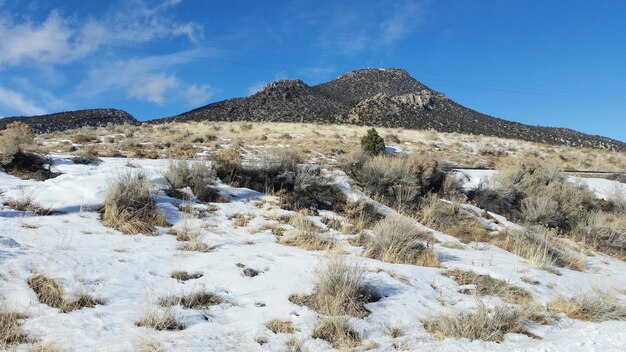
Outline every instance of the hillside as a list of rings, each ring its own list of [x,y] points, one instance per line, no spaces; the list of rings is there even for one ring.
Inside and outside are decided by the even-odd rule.
[[[62,112],[37,116],[20,116],[0,118],[0,129],[4,129],[9,123],[16,121],[20,121],[29,125],[35,133],[48,133],[54,131],[62,131],[79,128],[84,126],[99,127],[103,127],[109,124],[130,124],[134,125],[139,123],[134,117],[125,111],[114,109],[87,109],[81,110]]]
[[[308,122],[364,125],[382,127],[417,129],[432,129],[443,132],[453,132],[510,138],[550,144],[626,151],[626,143],[608,138],[584,134],[570,129],[533,126],[512,122],[486,115],[465,107],[420,83],[402,69],[364,69],[347,73],[329,82],[311,86],[300,80],[280,80],[269,84],[259,92],[247,98],[236,98],[210,104],[179,115],[153,121],[157,123],[168,121],[254,121],[277,122]]]

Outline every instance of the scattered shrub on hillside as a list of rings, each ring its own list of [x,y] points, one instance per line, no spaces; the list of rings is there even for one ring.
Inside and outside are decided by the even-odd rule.
[[[21,320],[25,318],[25,316],[0,308],[0,349],[7,350],[14,345],[28,342],[27,338],[22,331]]]
[[[377,132],[373,127],[367,131],[367,133],[361,140],[361,146],[362,150],[371,155],[379,155],[384,153],[385,149],[385,144],[384,140]]]
[[[443,275],[451,278],[456,281],[459,286],[471,285],[474,287],[470,289],[463,289],[461,293],[482,296],[496,296],[507,302],[515,304],[529,304],[532,300],[532,296],[525,290],[519,287],[510,284],[502,280],[496,279],[488,275],[477,274],[471,271],[465,271],[458,269],[444,272]]]
[[[366,257],[392,263],[411,264],[424,266],[439,267],[440,263],[433,251],[424,244],[434,240],[429,233],[420,230],[414,225],[412,221],[401,216],[388,216],[375,225],[372,230],[373,234],[365,243],[365,252],[362,254]]]
[[[348,320],[344,317],[326,317],[321,320],[315,328],[312,335],[313,338],[318,338],[327,341],[336,349],[349,349],[357,347],[361,342],[361,335],[350,327]]]
[[[0,160],[3,165],[10,164],[16,155],[22,152],[26,146],[31,145],[34,139],[34,134],[31,129],[27,124],[20,122],[13,122],[8,124],[5,130],[3,130],[0,136]]]
[[[626,320],[626,306],[614,295],[606,291],[593,290],[570,298],[566,298],[558,295],[552,302],[548,304],[548,311],[554,314],[559,313],[563,313],[571,318],[596,322],[600,322],[610,320]]]
[[[430,333],[440,339],[451,338],[466,338],[470,340],[482,340],[487,341],[502,342],[506,333],[515,333],[528,334],[527,330],[524,324],[525,320],[528,319],[528,313],[519,307],[505,307],[487,308],[483,303],[479,303],[478,307],[475,311],[460,313],[447,313],[431,316],[424,321],[424,328]]]
[[[367,316],[370,312],[364,307],[368,303],[378,301],[380,298],[372,288],[365,284],[365,280],[364,269],[358,264],[349,262],[346,258],[338,255],[334,255],[326,260],[315,272],[315,285],[313,293],[308,296],[293,295],[290,299],[293,303],[307,306],[321,314],[330,315],[347,315],[359,317]]]
[[[127,234],[137,234],[141,233],[150,235],[155,233],[155,226],[167,226],[164,216],[156,207],[156,203],[150,192],[151,184],[143,172],[126,171],[115,176],[108,188],[104,206],[102,210],[102,222],[106,225]]]
[[[36,293],[39,302],[54,308],[59,308],[61,312],[65,313],[84,308],[92,308],[98,305],[103,305],[102,301],[86,294],[81,294],[77,299],[69,300],[65,298],[63,290],[57,281],[41,274],[34,274],[27,279],[27,283],[32,290]]]
[[[218,191],[212,186],[213,182],[211,178],[211,169],[203,162],[198,161],[194,162],[190,165],[187,161],[181,160],[172,160],[169,164],[163,175],[170,185],[170,188],[165,191],[170,196],[178,198],[185,198],[184,193],[179,191],[181,188],[189,187],[196,198],[202,202],[211,202],[220,201],[223,199]]]
[[[346,201],[344,193],[330,179],[315,173],[314,171],[302,167],[297,169],[293,186],[289,182],[285,182],[281,193],[281,207],[288,210],[315,209],[340,209]]]
[[[434,229],[456,237],[463,243],[476,242],[488,242],[491,238],[489,230],[484,226],[471,214],[460,206],[460,204],[441,200],[434,194],[429,194],[420,205],[418,216],[420,222]]]
[[[52,162],[49,158],[36,154],[28,152],[25,149],[32,146],[34,138],[34,134],[27,124],[20,122],[14,122],[7,125],[7,128],[0,133],[0,167],[4,169],[8,174],[24,179],[32,179],[41,181],[55,177],[59,175],[51,170]]]

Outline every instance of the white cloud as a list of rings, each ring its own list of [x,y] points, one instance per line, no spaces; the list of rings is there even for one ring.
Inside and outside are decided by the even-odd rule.
[[[152,75],[143,77],[139,80],[132,83],[127,89],[127,93],[131,97],[151,102],[162,105],[166,102],[165,95],[171,90],[179,86],[179,81],[175,76],[171,75]]]
[[[422,21],[418,6],[413,1],[407,1],[402,5],[397,7],[390,17],[385,20],[380,24],[381,34],[381,41],[386,45],[390,45],[400,39],[412,30],[418,24]]]
[[[16,114],[29,115],[39,115],[44,114],[47,112],[43,109],[30,100],[26,98],[20,93],[0,86],[0,106],[2,113],[9,114],[13,114],[14,111]]]
[[[189,105],[198,105],[202,104],[206,102],[210,99],[213,94],[213,92],[208,85],[203,85],[199,86],[195,85],[191,85],[184,91],[184,97]]]
[[[83,22],[70,17],[64,18],[54,9],[46,19],[39,23],[28,21],[16,24],[10,14],[4,13],[0,17],[0,68],[4,66],[17,66],[34,62],[42,64],[62,64],[69,63],[93,53],[102,47],[130,45],[149,42],[156,39],[180,37],[184,37],[193,42],[197,42],[202,36],[202,26],[192,22],[177,22],[168,16],[168,9],[181,1],[168,0],[154,7],[149,7],[142,1],[131,1],[124,7],[98,18],[89,18]]]

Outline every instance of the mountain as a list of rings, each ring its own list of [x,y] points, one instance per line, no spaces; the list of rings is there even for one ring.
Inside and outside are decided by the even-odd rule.
[[[108,124],[139,124],[139,122],[131,115],[125,111],[114,109],[88,109],[82,110],[54,113],[46,115],[32,116],[18,116],[14,117],[0,118],[0,129],[5,128],[7,124],[16,121],[20,121],[27,124],[37,133],[46,133],[54,131],[62,131],[70,129],[79,128],[84,126],[99,127],[105,126]]]
[[[605,137],[585,134],[569,129],[526,125],[489,116],[463,106],[417,81],[406,70],[390,68],[386,69],[363,69],[346,73],[329,82],[311,86],[300,80],[278,80],[267,85],[257,93],[245,98],[236,98],[210,104],[179,115],[151,121],[155,123],[173,121],[255,121],[278,122],[308,122],[365,125],[379,127],[418,129],[433,129],[444,132],[455,132],[517,139],[550,144],[626,151],[626,143]]]

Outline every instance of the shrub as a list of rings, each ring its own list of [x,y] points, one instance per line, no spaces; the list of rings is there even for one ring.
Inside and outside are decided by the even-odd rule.
[[[171,309],[161,310],[151,309],[153,310],[147,310],[141,318],[136,321],[136,325],[142,327],[146,327],[162,331],[163,330],[174,331],[179,330],[183,330],[185,327],[183,323],[179,321],[179,320]]]
[[[294,246],[309,250],[328,250],[335,246],[335,241],[324,237],[320,234],[321,229],[312,222],[308,217],[308,211],[301,211],[292,217],[290,221],[291,225],[296,229],[292,236],[283,236],[279,238],[279,243],[285,245]]]
[[[340,349],[357,347],[361,341],[361,335],[350,327],[346,318],[342,317],[327,317],[322,319],[318,325],[315,328],[312,335],[313,338],[318,338],[327,341],[335,348]]]
[[[322,314],[331,315],[348,315],[360,317],[368,316],[369,312],[365,307],[365,304],[379,300],[380,298],[364,281],[364,269],[358,264],[350,263],[343,257],[336,255],[331,257],[321,266],[315,271],[315,286],[313,294],[309,296],[292,296],[292,302],[303,304]]]
[[[2,165],[10,164],[13,160],[15,156],[22,152],[24,148],[32,143],[34,139],[34,134],[29,126],[24,123],[15,121],[7,125],[7,126],[0,136],[0,161]]]
[[[162,213],[157,210],[155,201],[150,192],[150,183],[143,172],[126,171],[117,175],[110,184],[107,193],[104,206],[102,212],[102,220],[105,225],[113,228],[127,234],[155,234],[155,230],[154,226],[168,226]]]
[[[384,153],[385,147],[385,143],[383,139],[377,132],[373,127],[367,131],[367,133],[361,140],[361,146],[362,150],[371,155],[379,155]]]
[[[377,223],[371,231],[375,234],[365,242],[365,252],[362,254],[367,257],[387,262],[395,263],[421,265],[426,266],[439,267],[440,264],[436,256],[424,243],[433,239],[431,235],[418,229],[412,222],[412,221],[400,216],[389,216]]]
[[[281,207],[289,210],[314,209],[321,209],[328,210],[341,208],[346,201],[346,198],[342,190],[337,187],[330,179],[316,174],[312,171],[302,167],[295,174],[295,180],[292,187],[289,182],[285,182],[281,194]]]
[[[32,179],[42,181],[60,175],[51,171],[52,162],[49,158],[25,151],[25,148],[31,145],[34,139],[34,134],[27,124],[20,122],[14,122],[7,125],[7,127],[0,136],[0,166],[9,174],[24,179]]]
[[[484,227],[474,216],[464,209],[457,203],[446,201],[442,201],[433,194],[429,194],[424,200],[420,206],[418,215],[420,222],[432,228],[458,238],[462,243],[477,242],[488,242],[491,238],[489,230]]]
[[[424,328],[439,339],[452,338],[466,338],[470,340],[479,340],[500,342],[504,340],[505,333],[528,333],[523,322],[528,318],[528,314],[519,307],[499,307],[491,309],[488,308],[481,302],[475,311],[471,312],[457,314],[455,313],[446,313],[429,317],[424,322]]]
[[[65,299],[63,290],[58,282],[41,274],[36,274],[31,276],[27,279],[27,283],[36,294],[39,302],[54,308],[59,308],[61,312],[66,313],[84,308],[92,308],[103,303],[102,301],[86,294],[81,294],[76,300],[69,300]]]
[[[71,159],[73,163],[78,164],[87,165],[92,164],[94,165],[98,165],[103,161],[95,155],[90,153],[82,153],[77,155]]]
[[[464,271],[459,269],[455,269],[443,273],[443,275],[451,278],[457,282],[460,286],[472,285],[474,289],[466,289],[461,293],[474,294],[480,296],[497,296],[507,302],[517,304],[526,304],[531,302],[532,298],[528,292],[521,288],[510,284],[501,280],[493,278],[490,276],[477,274],[471,271]]]
[[[176,190],[189,186],[190,170],[187,162],[183,160],[170,160],[168,166],[163,174],[164,177],[168,182],[171,188]]]
[[[265,324],[268,329],[274,333],[278,334],[279,333],[294,333],[296,330],[293,325],[294,324],[290,321],[277,319],[273,319]]]
[[[626,320],[626,306],[620,302],[618,298],[608,292],[594,290],[569,298],[558,296],[548,305],[548,311],[552,313],[564,313],[571,318],[596,322],[600,322],[610,320]]]
[[[2,310],[0,312],[0,349],[4,350],[8,350],[10,346],[17,344],[25,343],[29,341],[23,333],[20,320],[26,318],[19,314]]]

